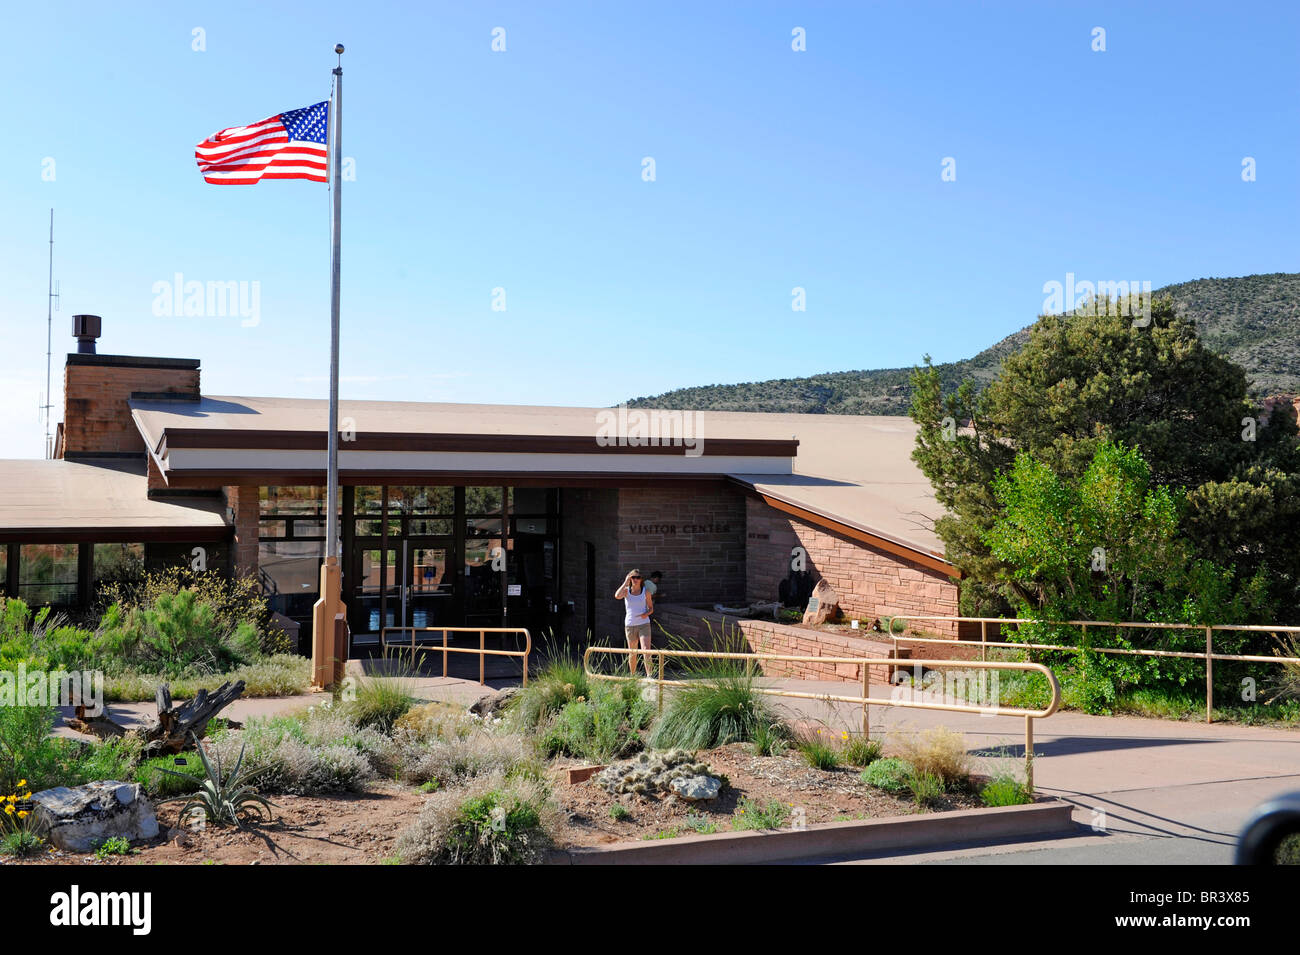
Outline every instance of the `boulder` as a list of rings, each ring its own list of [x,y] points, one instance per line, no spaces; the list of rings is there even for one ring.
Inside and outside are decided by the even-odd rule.
[[[817,583],[809,600],[802,621],[804,625],[820,625],[835,615],[838,602],[838,597],[834,589],[827,581],[823,579]]]
[[[721,788],[722,781],[718,778],[702,774],[676,777],[669,782],[672,792],[685,801],[696,801],[711,800],[716,798]]]
[[[469,712],[484,718],[496,717],[519,692],[519,687],[507,687],[500,690],[485,694],[468,707]]]
[[[56,847],[74,852],[91,852],[109,838],[121,837],[130,841],[155,838],[160,831],[153,806],[140,784],[106,780],[75,787],[58,787],[37,793],[32,797],[38,820],[48,831],[49,841]]]

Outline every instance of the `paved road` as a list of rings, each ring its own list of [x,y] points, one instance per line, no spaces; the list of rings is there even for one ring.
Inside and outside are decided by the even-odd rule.
[[[1073,803],[1078,835],[1046,841],[838,861],[910,863],[1123,865],[1164,863],[1230,864],[1238,832],[1255,806],[1283,792],[1300,790],[1300,730],[1086,715],[1067,711],[1034,723],[1034,772],[1037,791]],[[1023,766],[1025,724],[1022,719],[873,706],[870,711],[871,734],[890,743],[939,725],[962,732],[983,770]],[[860,707],[783,699],[780,704],[792,714],[851,729],[860,722]],[[774,684],[806,692],[851,694],[844,683],[773,680]],[[873,696],[887,695],[887,688],[873,687]]]

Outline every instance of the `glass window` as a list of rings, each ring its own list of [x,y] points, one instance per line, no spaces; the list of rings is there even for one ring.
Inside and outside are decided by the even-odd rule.
[[[467,517],[466,522],[466,536],[469,538],[500,537],[502,533],[502,521],[500,517]]]
[[[259,521],[259,537],[263,539],[270,538],[283,538],[287,536],[286,520],[269,520],[264,518]]]
[[[548,489],[528,487],[513,489],[511,509],[513,513],[525,515],[544,515],[548,513]]]
[[[411,487],[389,486],[389,505],[391,511],[403,511],[411,513],[439,515],[454,515],[454,488],[443,486],[415,486]]]
[[[143,543],[98,543],[94,545],[93,560],[93,578],[96,586],[102,583],[135,580],[144,574],[145,550]]]
[[[290,514],[321,514],[325,513],[326,489],[322,487],[300,486],[270,486],[261,488],[260,497],[261,513],[267,515]]]
[[[467,487],[465,491],[466,497],[466,514],[472,515],[493,514],[500,514],[502,507],[502,487]]]
[[[21,546],[18,596],[32,606],[42,606],[48,604],[72,604],[78,601],[78,544],[40,544]]]
[[[324,541],[270,540],[259,542],[259,567],[274,586],[274,594],[293,595],[316,594],[319,586],[319,573],[320,561],[324,555]]]
[[[409,522],[409,535],[414,536],[445,536],[452,534],[453,522],[451,518],[445,518],[429,519],[425,518],[412,518]]]
[[[292,536],[296,538],[323,538],[326,532],[325,520],[312,520],[296,519],[290,522],[292,527]]]

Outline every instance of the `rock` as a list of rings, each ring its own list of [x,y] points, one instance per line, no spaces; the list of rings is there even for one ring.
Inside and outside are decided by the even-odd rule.
[[[692,793],[701,793],[712,787],[712,794],[682,798],[713,799],[726,780],[715,776],[708,765],[694,760],[693,754],[684,750],[676,749],[656,752],[643,752],[633,759],[612,764],[594,777],[594,782],[611,794],[630,793],[645,796],[658,792],[682,794],[677,787],[678,780],[694,780],[686,789]]]
[[[827,581],[823,579],[817,583],[810,598],[802,620],[804,625],[820,625],[835,615],[838,602],[838,597],[834,589]]]
[[[155,838],[160,831],[153,806],[139,784],[107,780],[72,788],[58,787],[37,793],[32,798],[39,822],[48,830],[49,841],[56,847],[75,852],[91,852],[109,838],[122,837],[130,841]]]
[[[507,687],[500,690],[485,694],[468,707],[469,712],[484,718],[497,716],[500,712],[519,692],[519,687]]]
[[[704,775],[693,775],[673,778],[670,783],[671,791],[682,799],[688,801],[697,801],[710,800],[716,798],[721,788],[721,780],[715,777]]]

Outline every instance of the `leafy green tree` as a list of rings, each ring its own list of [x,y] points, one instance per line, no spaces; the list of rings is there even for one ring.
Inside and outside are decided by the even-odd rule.
[[[1181,529],[1180,515],[1187,503],[1183,492],[1153,482],[1151,470],[1137,450],[1103,440],[1080,479],[1063,477],[1024,451],[1018,454],[1011,469],[994,480],[993,493],[1002,511],[985,537],[994,557],[1002,561],[1018,615],[1052,621],[1070,620],[1204,624],[1234,622],[1251,616],[1265,600],[1263,572],[1241,585],[1232,570],[1200,557]],[[1085,678],[1085,702],[1090,708],[1103,709],[1126,685],[1167,682],[1180,686],[1203,673],[1203,664],[1197,660],[1084,653],[1079,659]],[[1107,629],[1101,639],[1109,647],[1203,650],[1203,636],[1198,631]],[[1021,628],[1017,640],[1074,645],[1083,637],[1077,628],[1037,624]],[[1235,641],[1229,653],[1240,649],[1241,636],[1223,635],[1217,649],[1228,650],[1223,641]]]
[[[993,491],[997,476],[1011,467],[1017,453],[1027,453],[1067,483],[1081,478],[1104,442],[1139,449],[1153,482],[1186,493],[1186,505],[1177,511],[1193,555],[1235,569],[1238,587],[1266,571],[1276,612],[1292,617],[1300,613],[1300,530],[1294,529],[1300,514],[1300,470],[1293,413],[1275,413],[1263,428],[1247,424],[1255,418],[1243,369],[1204,346],[1191,322],[1180,318],[1169,299],[1153,303],[1146,325],[1104,302],[1088,313],[1040,317],[1022,348],[1006,358],[1000,373],[983,392],[967,382],[946,394],[939,373],[930,363],[914,371],[911,413],[919,428],[913,459],[934,484],[937,499],[949,512],[935,524],[950,559],[962,573],[962,612],[1004,612],[1018,595],[1004,564],[991,550],[987,536],[1003,510]],[[1283,532],[1277,522],[1289,520],[1291,526]]]

